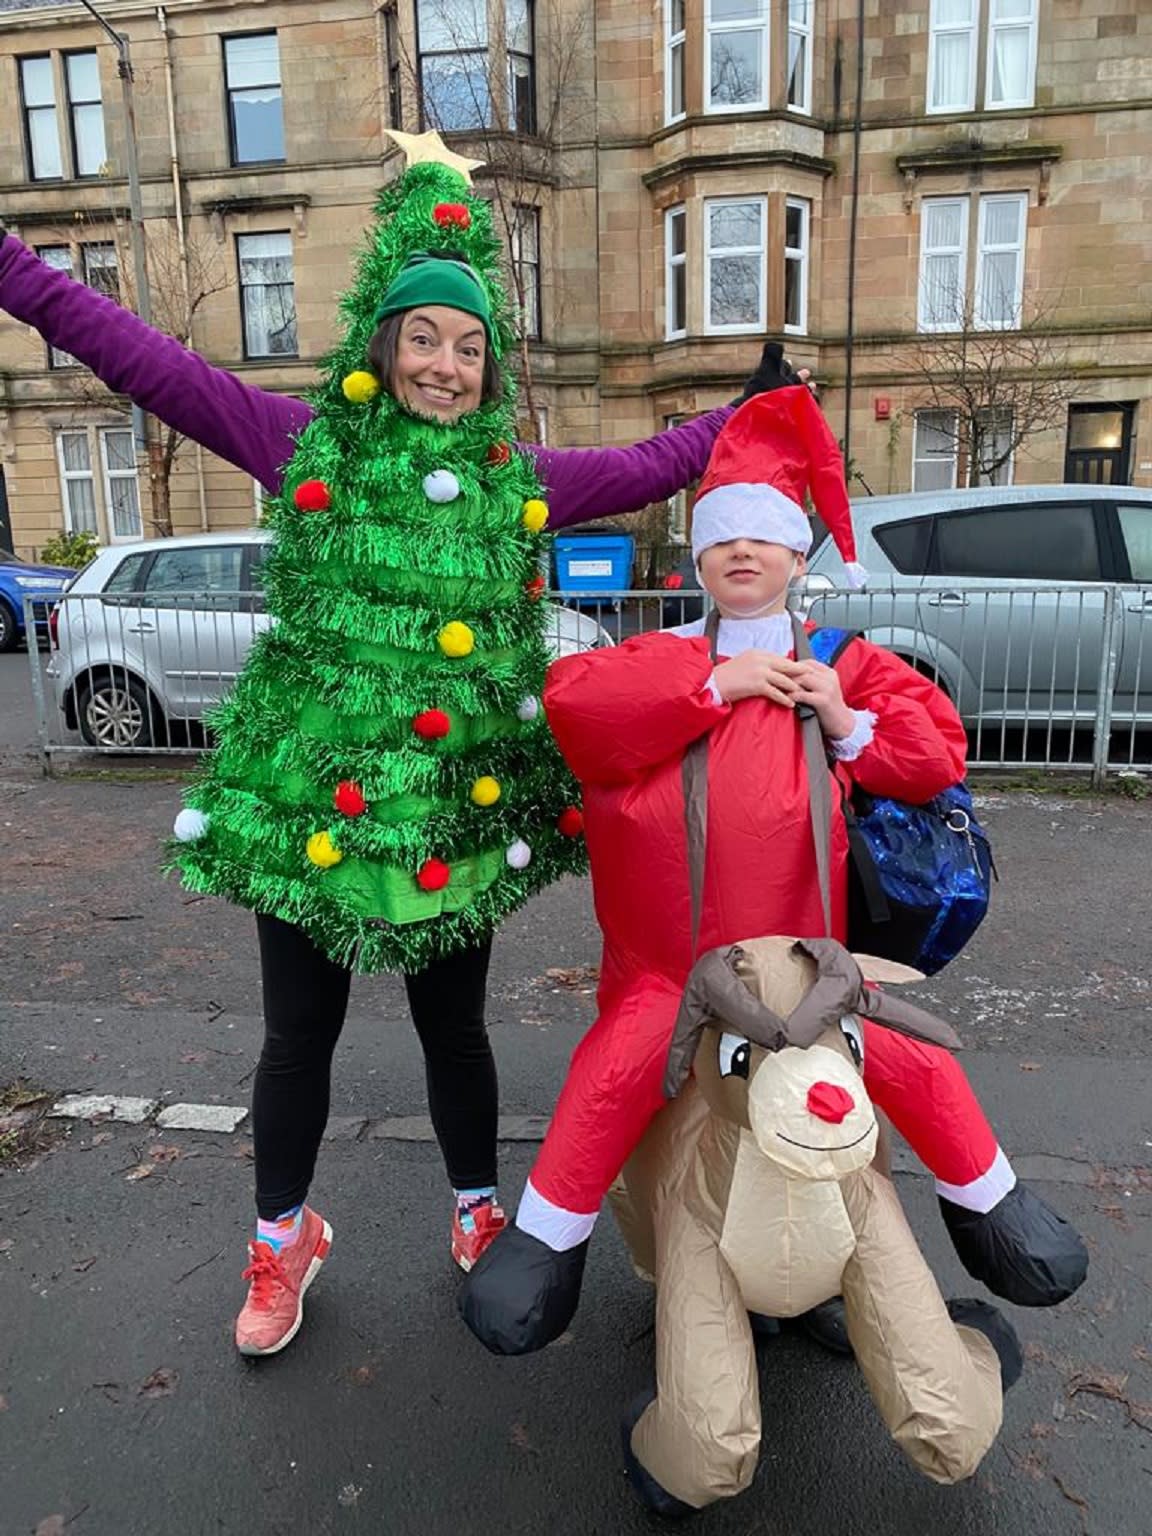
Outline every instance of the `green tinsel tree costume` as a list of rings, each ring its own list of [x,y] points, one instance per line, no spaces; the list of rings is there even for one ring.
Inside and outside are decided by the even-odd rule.
[[[515,384],[507,379],[503,397],[447,427],[413,417],[362,370],[380,299],[414,252],[455,251],[467,259],[486,288],[498,353],[513,341],[490,210],[455,169],[422,162],[385,190],[352,288],[340,303],[346,338],[324,362],[324,381],[312,397],[318,413],[301,435],[270,518],[277,538],[264,568],[268,607],[278,623],[258,639],[237,685],[212,718],[219,742],[178,821],[173,860],[186,884],[298,925],[337,962],[364,970],[414,970],[485,935],[532,893],[584,864],[578,792],[553,745],[539,703],[548,657],[543,641],[544,504],[530,459],[513,450]]]

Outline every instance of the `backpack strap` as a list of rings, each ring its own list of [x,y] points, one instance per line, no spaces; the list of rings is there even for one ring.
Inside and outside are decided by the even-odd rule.
[[[807,638],[813,658],[826,665],[834,666],[853,640],[860,637],[862,632],[829,626],[815,629]]]
[[[831,776],[823,734],[817,716],[811,706],[801,704],[796,711],[800,721],[809,781],[809,803],[820,892],[826,937],[832,937],[830,880],[832,803]],[[810,638],[802,620],[793,612],[792,619],[795,657],[799,660],[814,658],[815,652],[811,640],[822,634],[833,633],[828,630],[818,631]]]

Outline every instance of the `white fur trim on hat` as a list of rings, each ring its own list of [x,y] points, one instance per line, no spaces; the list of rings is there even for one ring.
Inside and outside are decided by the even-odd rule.
[[[812,541],[811,526],[808,517],[797,503],[770,484],[733,483],[719,486],[700,497],[693,508],[692,527],[692,548],[694,560],[698,561],[702,553],[712,546],[743,537],[778,544],[804,555],[808,554]]]

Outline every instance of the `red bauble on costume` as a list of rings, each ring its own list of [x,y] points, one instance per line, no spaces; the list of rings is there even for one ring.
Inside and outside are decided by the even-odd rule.
[[[525,584],[524,592],[530,600],[536,601],[542,597],[546,587],[546,581],[543,575],[538,575]]]
[[[454,203],[441,203],[436,205],[433,211],[434,222],[441,228],[453,228],[468,229],[471,223],[471,214],[469,210],[464,204]]]
[[[491,445],[487,452],[487,460],[489,464],[496,466],[502,466],[510,462],[511,452],[510,445],[505,441],[500,441]]]
[[[451,732],[451,718],[443,711],[436,709],[429,709],[415,716],[411,722],[414,733],[423,739],[432,740],[445,737]]]
[[[417,882],[424,891],[434,892],[442,889],[448,885],[451,877],[451,871],[449,866],[441,860],[433,858],[426,861],[416,875]]]
[[[563,811],[557,821],[557,827],[561,834],[567,837],[574,838],[583,834],[584,824],[583,812],[578,807],[570,806]]]
[[[353,781],[347,780],[339,782],[333,797],[335,809],[342,814],[351,817],[358,817],[367,811],[367,802],[358,784]]]
[[[325,482],[316,479],[303,482],[296,488],[293,499],[296,509],[307,512],[327,510],[331,503],[330,491]]]

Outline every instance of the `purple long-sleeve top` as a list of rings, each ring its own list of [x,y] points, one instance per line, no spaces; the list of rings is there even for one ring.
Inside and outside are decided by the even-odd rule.
[[[177,341],[151,328],[122,306],[49,267],[15,237],[0,234],[0,306],[18,320],[32,325],[50,345],[65,350],[86,366],[114,392],[125,395],[170,426],[251,475],[271,493],[277,492],[298,436],[315,412],[306,401],[257,388],[212,365]],[[549,529],[631,512],[676,493],[703,474],[715,436],[732,410],[725,406],[654,437],[623,448],[552,449],[521,443],[517,448],[532,455],[550,504]]]

